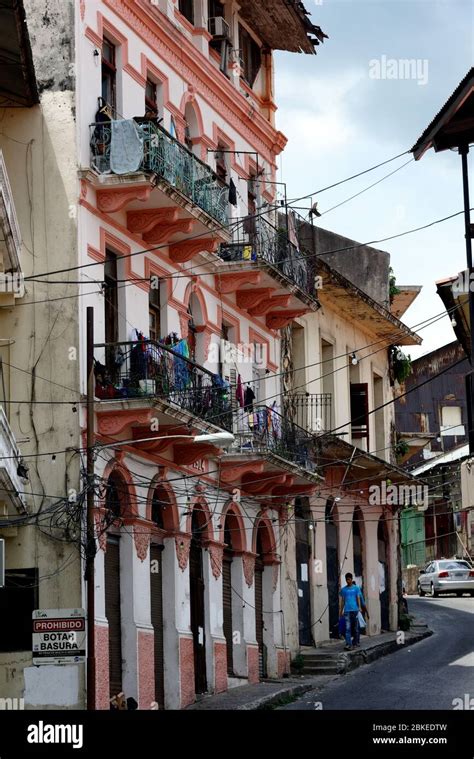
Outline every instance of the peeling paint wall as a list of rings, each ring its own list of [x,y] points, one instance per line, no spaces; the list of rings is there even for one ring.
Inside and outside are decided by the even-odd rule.
[[[74,0],[24,0],[26,14],[39,92],[50,91],[65,91],[74,89]],[[54,49],[51,43],[54,39]]]

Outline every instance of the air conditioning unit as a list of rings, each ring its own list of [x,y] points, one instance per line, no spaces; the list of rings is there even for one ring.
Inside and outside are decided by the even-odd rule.
[[[211,35],[215,38],[220,39],[225,39],[230,40],[230,28],[228,24],[223,17],[213,17],[208,19],[208,30]]]

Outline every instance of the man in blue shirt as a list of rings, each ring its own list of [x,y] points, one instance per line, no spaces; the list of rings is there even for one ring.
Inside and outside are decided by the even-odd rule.
[[[352,642],[355,647],[359,647],[359,640],[360,634],[358,618],[358,614],[361,609],[361,604],[362,594],[360,589],[353,581],[353,575],[350,573],[345,574],[346,586],[340,590],[340,601],[339,616],[345,615],[345,637],[346,643],[345,650],[352,650]]]

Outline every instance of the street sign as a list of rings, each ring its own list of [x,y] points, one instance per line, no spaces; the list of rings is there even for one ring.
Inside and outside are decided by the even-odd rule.
[[[33,610],[33,665],[54,664],[75,664],[85,661],[86,651],[86,634],[85,613],[84,609],[48,609],[50,610]]]
[[[0,538],[0,586],[1,588],[5,587],[5,540]]]

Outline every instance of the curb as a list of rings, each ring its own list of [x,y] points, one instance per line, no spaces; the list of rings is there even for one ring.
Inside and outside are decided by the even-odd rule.
[[[303,683],[290,687],[284,687],[280,690],[272,693],[265,696],[259,697],[250,702],[236,707],[237,710],[258,710],[263,708],[268,705],[276,703],[283,697],[289,697],[301,695],[313,689],[317,684],[314,677],[312,682]]]
[[[403,645],[398,644],[396,639],[375,645],[373,648],[358,651],[346,656],[347,665],[341,674],[351,671],[363,665],[371,662],[391,653],[402,650],[432,635],[433,631],[427,628],[418,632],[409,633]]]

